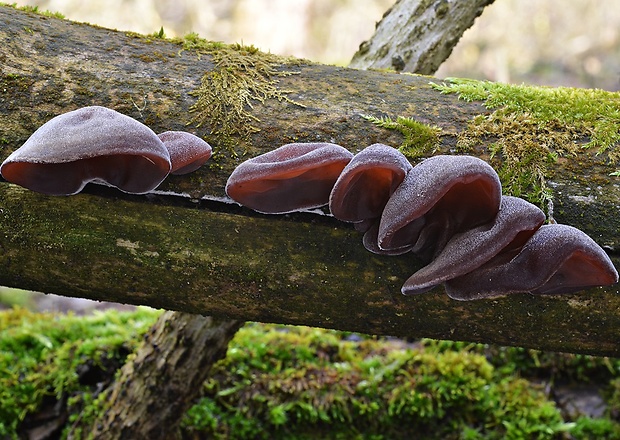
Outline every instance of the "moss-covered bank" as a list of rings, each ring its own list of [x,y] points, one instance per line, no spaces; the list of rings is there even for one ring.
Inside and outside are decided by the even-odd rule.
[[[567,420],[545,392],[543,386],[530,381],[605,380],[610,414],[617,414],[620,409],[620,360],[584,356],[545,354],[537,351],[425,340],[412,344],[394,340],[379,340],[360,335],[301,327],[286,327],[249,324],[237,334],[229,348],[228,356],[216,365],[211,379],[204,384],[203,397],[187,414],[183,422],[184,434],[193,438],[385,438],[408,438],[413,431],[421,438],[466,438],[471,439],[526,438],[554,439],[569,433],[575,438],[620,438],[620,424],[610,418]],[[127,356],[139,343],[141,336],[160,313],[149,309],[121,313],[110,311],[86,317],[31,313],[20,309],[0,313],[0,437],[16,438],[35,424],[35,416],[55,407],[59,433],[79,437],[81,428],[93,418],[105,399],[105,388]]]

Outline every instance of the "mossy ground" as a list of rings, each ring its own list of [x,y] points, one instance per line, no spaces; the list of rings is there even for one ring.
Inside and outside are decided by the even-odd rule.
[[[18,428],[21,422],[47,402],[57,402],[70,397],[76,402],[80,395],[91,394],[93,383],[85,374],[112,378],[115,370],[121,366],[126,356],[138,346],[139,338],[153,323],[157,313],[149,309],[143,309],[130,313],[100,313],[84,318],[68,315],[45,314],[33,313],[21,308],[6,312],[0,312],[0,438],[16,438]]]
[[[457,438],[480,439],[511,438],[563,438],[568,432],[574,438],[620,438],[620,424],[611,418],[566,420],[542,387],[528,380],[606,380],[610,416],[620,411],[620,360],[581,356],[546,354],[530,350],[493,347],[481,345],[423,340],[412,344],[401,341],[379,340],[361,335],[301,327],[248,324],[236,336],[229,348],[227,357],[214,367],[212,377],[204,384],[203,397],[187,414],[183,421],[183,431],[192,438],[374,438],[409,438],[413,431],[421,438]],[[0,437],[15,438],[22,422],[51,402],[65,401],[69,419],[63,429],[63,436],[79,432],[80,426],[93,420],[106,393],[98,394],[97,385],[109,383],[129,352],[139,344],[142,335],[157,318],[159,312],[148,309],[126,312],[109,311],[85,317],[31,313],[22,309],[0,312]],[[97,371],[98,379],[86,379]]]

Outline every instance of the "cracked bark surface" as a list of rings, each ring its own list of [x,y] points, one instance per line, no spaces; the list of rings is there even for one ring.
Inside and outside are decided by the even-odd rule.
[[[91,432],[92,438],[127,439],[165,439],[180,438],[178,427],[183,416],[199,394],[203,383],[208,378],[212,365],[225,356],[229,342],[243,323],[235,320],[217,320],[209,317],[177,312],[164,312],[146,335],[144,343],[124,366],[108,393],[105,411],[95,423]]]

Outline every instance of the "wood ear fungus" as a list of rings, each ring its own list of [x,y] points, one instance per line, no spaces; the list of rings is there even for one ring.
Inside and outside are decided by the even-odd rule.
[[[586,234],[569,225],[550,224],[541,226],[525,244],[514,258],[506,258],[501,253],[480,267],[465,275],[445,282],[446,292],[451,298],[459,300],[468,300],[484,298],[491,298],[517,292],[529,292],[535,294],[562,294],[574,292],[596,286],[614,285],[618,280],[618,273],[606,253]]]
[[[126,192],[135,193],[145,193],[157,187],[168,174],[171,168],[169,153],[162,142],[152,130],[132,118],[105,107],[91,106],[72,111],[53,118],[34,132],[24,145],[10,155],[0,167],[0,171],[5,179],[37,192],[53,195],[67,195],[76,194],[90,181],[101,180]]]
[[[548,294],[570,293],[590,287],[613,284],[618,281],[618,273],[604,251],[589,237],[578,229],[563,225],[542,225],[546,217],[539,208],[522,199],[501,195],[501,185],[496,172],[485,161],[469,156],[434,156],[413,167],[396,149],[377,143],[353,156],[341,147],[331,144],[289,144],[242,163],[229,178],[226,189],[231,198],[259,212],[280,213],[324,205],[329,200],[330,211],[337,219],[353,223],[356,229],[364,233],[363,244],[370,251],[378,254],[397,255],[411,251],[429,263],[404,282],[403,294],[421,294],[443,283],[450,298],[461,300],[498,297],[517,292]]]
[[[158,134],[159,139],[163,142],[168,151],[170,156],[171,166],[170,174],[177,175],[187,174],[196,170],[202,166],[212,156],[212,149],[210,145],[200,138],[190,133],[181,131],[169,131]]]
[[[410,170],[413,168],[404,155],[394,148],[381,144],[373,144],[355,155],[339,176],[330,194],[329,205],[331,213],[339,220],[355,223],[355,228],[365,233],[363,243],[367,250],[375,253],[392,255],[402,253],[399,251],[388,251],[379,248],[377,244],[377,236],[380,218],[386,204],[391,196]]]
[[[444,247],[449,238],[456,233],[461,232],[491,221],[499,210],[501,195],[501,185],[497,174],[486,162],[471,156],[454,156],[438,155],[425,160],[412,169],[389,199],[382,214],[378,234],[378,247],[385,250],[407,249],[413,250],[425,259],[431,258]]]
[[[291,143],[243,162],[233,172],[226,183],[226,192],[233,200],[258,212],[274,214],[278,214],[319,207],[328,204],[330,193],[340,173],[353,157],[352,153],[338,145],[330,143]]]
[[[331,213],[339,220],[356,223],[371,219],[376,219],[380,217],[389,198],[404,179],[406,174],[413,168],[404,155],[394,148],[381,144],[373,144],[354,156],[347,166],[343,169],[330,194],[329,205]]]
[[[334,184],[329,197],[330,212],[338,219],[354,223],[356,228],[364,233],[363,245],[374,253],[394,255],[412,251],[429,263],[410,277],[401,288],[404,294],[423,293],[442,283],[451,298],[463,300],[501,296],[519,291],[528,291],[541,294],[566,293],[598,285],[608,285],[617,282],[618,274],[605,252],[583,232],[571,227],[559,225],[542,226],[546,216],[539,208],[519,198],[501,195],[501,184],[495,171],[484,161],[470,156],[434,156],[412,167],[400,152],[381,144],[374,144],[358,153],[341,171]],[[301,190],[305,185],[314,185],[311,178],[300,179],[309,168],[314,169],[325,163],[314,156],[319,149],[316,144],[290,144],[244,163],[232,175],[227,188],[231,197],[261,212],[287,212],[305,205],[298,201],[283,208],[273,201],[294,195],[298,198],[311,192],[309,188]],[[249,187],[241,197],[242,192],[236,185]],[[238,170],[244,172],[245,178],[236,177]],[[326,185],[318,186],[325,193]]]
[[[491,222],[454,235],[447,243],[443,249],[431,263],[416,272],[404,283],[401,291],[405,294],[416,294],[425,292],[447,281],[469,273],[482,265],[499,253],[511,253],[516,249],[520,249],[544,222],[546,216],[538,207],[522,199],[509,196],[503,196],[498,214]]]

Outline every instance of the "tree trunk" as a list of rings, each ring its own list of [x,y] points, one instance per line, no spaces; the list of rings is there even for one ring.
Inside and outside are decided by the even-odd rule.
[[[1,160],[22,144],[35,129],[54,116],[85,105],[105,105],[140,120],[156,131],[188,129],[209,140],[216,152],[213,163],[187,176],[170,176],[155,193],[136,197],[93,185],[75,197],[47,197],[7,183],[0,183],[0,285],[95,299],[140,304],[231,319],[300,324],[383,335],[445,338],[619,356],[618,337],[620,299],[616,286],[559,297],[543,297],[520,294],[496,300],[464,303],[448,299],[441,288],[412,298],[400,295],[400,285],[421,265],[413,256],[381,257],[364,251],[359,233],[328,216],[305,213],[276,216],[260,215],[231,203],[223,191],[228,176],[241,161],[292,141],[330,141],[356,151],[376,141],[396,146],[403,142],[401,133],[371,124],[361,115],[407,117],[442,128],[436,153],[452,153],[458,137],[474,117],[492,113],[479,102],[469,102],[433,89],[427,77],[324,66],[300,60],[281,59],[246,49],[214,46],[196,51],[193,38],[180,42],[135,36],[0,7],[0,126]],[[548,186],[555,188],[555,220],[578,227],[611,250],[618,248],[620,220],[619,188],[608,174],[616,168],[606,163],[606,157],[585,149],[557,161]],[[205,90],[194,96],[205,73],[212,73],[211,81],[231,71],[254,85],[252,107],[242,105],[240,115],[223,123],[204,112],[189,112],[191,106],[209,94]],[[488,145],[498,138],[489,134],[468,153],[489,159]],[[226,90],[217,89],[222,102],[236,105]],[[236,112],[222,112],[224,119]],[[263,71],[250,82],[249,76]]]
[[[203,383],[209,375],[212,365],[225,356],[228,344],[243,323],[235,320],[218,321],[211,318],[177,312],[165,312],[146,336],[143,344],[134,357],[121,369],[120,376],[109,391],[105,411],[96,422],[91,433],[92,438],[125,439],[169,439],[180,438],[178,428],[183,416],[201,390]]]
[[[399,71],[412,72],[429,75],[433,74],[450,54],[465,31],[472,26],[475,20],[488,5],[492,4],[494,0],[441,0],[437,1],[419,0],[398,0],[377,25],[376,31],[371,39],[362,43],[350,63],[350,67],[383,69],[390,68]]]

